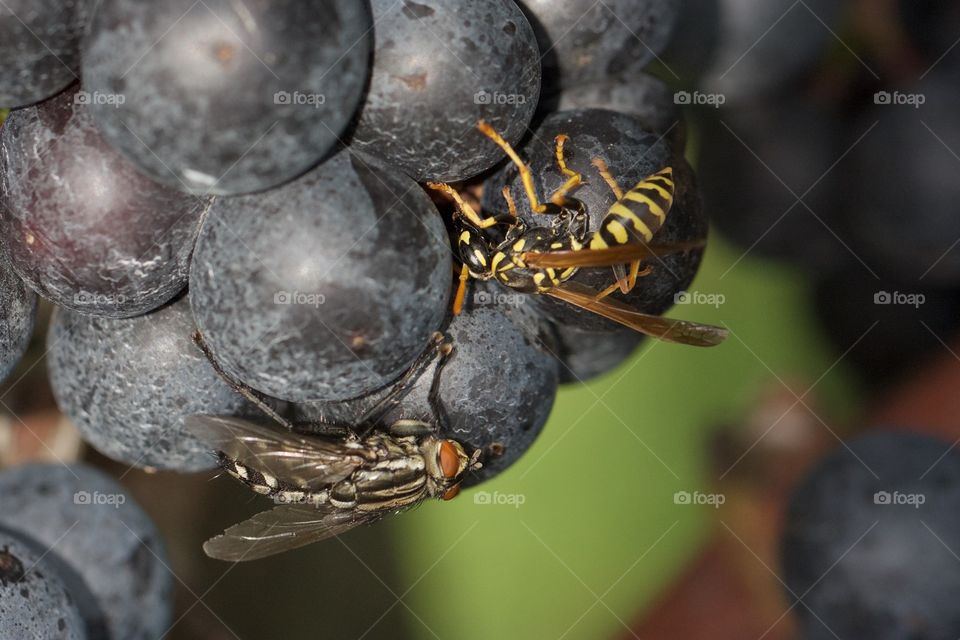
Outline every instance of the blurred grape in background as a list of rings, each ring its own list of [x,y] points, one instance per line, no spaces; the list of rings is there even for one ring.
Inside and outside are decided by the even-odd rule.
[[[960,525],[958,521],[960,413],[960,7],[931,0],[470,0],[150,3],[5,1],[0,6],[0,374],[0,637],[120,640],[266,638],[643,638],[647,640],[947,639],[960,637]],[[203,541],[276,504],[213,469],[224,462],[186,427],[189,415],[222,413],[271,424],[256,402],[312,436],[338,442],[374,410],[377,427],[427,423],[436,435],[480,452],[483,469],[466,472],[459,495],[268,559],[230,564],[206,557]],[[599,228],[616,194],[671,166],[673,202],[651,243],[688,243],[684,250],[644,261],[634,290],[609,296],[639,312],[721,326],[730,335],[714,349],[668,344],[547,296],[461,276],[462,209],[431,182],[446,181],[482,216],[501,214],[501,225],[469,232],[505,242],[511,200],[525,226],[560,229],[574,210],[537,214],[518,164],[476,126],[488,122],[531,168],[530,184],[542,202],[578,172],[582,183],[570,189],[591,229]],[[598,292],[616,281],[610,268],[589,267],[570,281]],[[444,334],[453,350],[428,359],[435,332]],[[557,161],[557,136],[562,135],[566,172]]]

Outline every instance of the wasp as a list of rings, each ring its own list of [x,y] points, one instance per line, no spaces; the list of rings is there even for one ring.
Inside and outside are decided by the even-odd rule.
[[[584,183],[582,175],[567,166],[563,152],[569,136],[560,133],[555,140],[555,159],[566,181],[543,203],[538,196],[530,169],[506,140],[483,120],[477,127],[505,152],[519,172],[522,184],[533,212],[553,217],[550,225],[527,225],[517,214],[516,204],[507,186],[501,191],[509,211],[483,217],[449,184],[430,182],[427,186],[452,198],[458,210],[455,216],[458,252],[462,264],[454,304],[454,314],[461,311],[468,279],[496,280],[504,285],[523,292],[550,295],[661,340],[699,346],[712,346],[724,341],[727,331],[718,327],[645,314],[609,297],[614,291],[631,292],[639,277],[650,273],[650,268],[641,271],[640,266],[645,261],[702,247],[703,243],[650,244],[655,235],[663,225],[672,206],[675,192],[672,167],[666,167],[647,177],[624,193],[601,158],[591,161],[616,198],[596,230],[589,230],[584,204],[569,194]],[[581,267],[609,267],[613,269],[616,283],[598,293],[571,280]]]
[[[461,443],[435,435],[446,419],[438,395],[440,373],[453,347],[438,333],[430,346],[390,391],[353,424],[311,423],[312,428],[320,427],[320,435],[303,435],[304,426],[291,423],[271,409],[256,392],[226,374],[216,362],[198,332],[194,338],[215,369],[225,381],[279,424],[268,427],[237,417],[193,416],[186,418],[187,428],[218,453],[218,466],[259,494],[271,497],[279,505],[232,526],[203,545],[208,556],[227,561],[255,560],[339,535],[359,525],[371,523],[388,514],[407,510],[430,498],[449,500],[455,497],[466,472],[481,468],[479,448],[469,456]],[[410,389],[411,384],[431,367],[435,366],[430,396],[438,424],[402,419],[385,426],[382,419]]]

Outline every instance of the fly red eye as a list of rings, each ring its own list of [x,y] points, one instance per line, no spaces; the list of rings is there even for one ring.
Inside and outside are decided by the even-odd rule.
[[[459,494],[460,490],[460,485],[458,484],[451,487],[442,495],[442,499],[446,501],[446,500],[450,500],[454,498]]]
[[[460,470],[460,457],[453,442],[449,440],[444,440],[440,446],[439,457],[439,465],[444,477],[450,479],[454,478]]]

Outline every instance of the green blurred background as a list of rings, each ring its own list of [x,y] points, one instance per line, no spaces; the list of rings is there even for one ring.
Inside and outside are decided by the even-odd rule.
[[[395,523],[403,573],[417,584],[406,599],[416,614],[412,626],[415,637],[477,639],[496,637],[599,638],[626,634],[625,628],[689,561],[716,525],[711,507],[674,504],[675,491],[709,491],[715,479],[707,470],[708,439],[715,430],[744,416],[762,388],[779,379],[820,380],[815,389],[826,405],[825,415],[843,416],[853,391],[843,368],[823,349],[812,320],[804,274],[746,256],[713,236],[703,268],[690,290],[725,297],[720,306],[677,305],[670,315],[724,325],[732,332],[725,344],[711,350],[649,342],[621,367],[594,381],[562,388],[545,432],[520,462],[501,476],[449,504],[428,507]],[[478,491],[523,496],[523,505],[474,503]]]

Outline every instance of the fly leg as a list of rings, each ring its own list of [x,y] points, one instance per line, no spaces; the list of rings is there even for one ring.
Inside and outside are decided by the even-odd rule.
[[[227,374],[214,358],[201,333],[198,329],[193,335],[193,341],[200,349],[218,376],[237,393],[250,402],[268,417],[289,430],[293,429],[293,424],[274,410],[264,399],[260,392]]]
[[[226,372],[213,357],[211,352],[200,332],[196,331],[193,336],[193,341],[201,350],[213,369],[221,379],[237,393],[247,400],[270,419],[287,430],[300,433],[342,438],[354,434],[353,426],[323,419],[310,421],[291,421],[281,415],[268,404],[260,392],[234,378]]]
[[[437,361],[435,377],[453,351],[452,345],[441,332],[436,332],[433,337],[431,343],[398,381],[394,383],[388,393],[362,415],[358,421],[358,430],[364,435],[381,426],[383,417],[397,406],[402,399],[408,394],[433,363]],[[416,422],[402,420],[397,422],[411,423]],[[393,433],[393,424],[387,429]]]
[[[442,378],[442,372],[453,352],[453,347],[451,343],[448,349],[441,354],[436,367],[428,396],[428,400],[436,422],[436,426],[437,430],[443,433],[449,433],[450,425],[449,418],[444,404],[440,395],[440,385]]]

